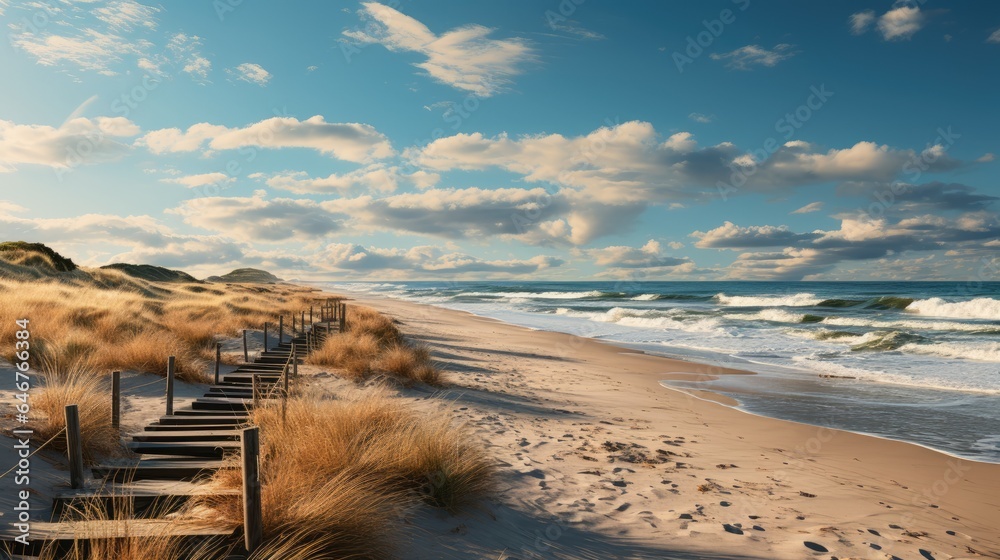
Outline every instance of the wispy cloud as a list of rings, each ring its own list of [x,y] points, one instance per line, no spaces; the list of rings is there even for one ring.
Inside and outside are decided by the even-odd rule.
[[[515,76],[521,74],[523,65],[535,59],[534,52],[526,40],[519,38],[491,39],[492,29],[479,25],[469,25],[453,29],[440,35],[434,33],[423,23],[390,7],[373,2],[363,3],[362,14],[373,21],[368,31],[353,30],[343,32],[346,38],[363,43],[378,43],[393,51],[411,51],[425,56],[427,60],[414,65],[426,71],[435,80],[482,97],[488,97],[504,91]]]
[[[992,33],[987,39],[987,42],[992,43],[1000,43],[1000,29],[998,29]]]
[[[851,15],[849,19],[852,33],[856,35],[859,35],[867,32],[876,19],[876,13],[872,10],[867,10],[865,11],[856,13]]]
[[[259,65],[254,63],[242,63],[236,67],[226,70],[227,74],[239,80],[258,85],[262,87],[266,86],[272,76],[269,72]]]
[[[346,161],[361,162],[388,157],[394,153],[387,138],[369,125],[356,123],[327,123],[323,116],[317,115],[303,121],[290,117],[274,117],[240,128],[234,128],[206,123],[199,123],[191,126],[185,131],[175,128],[162,129],[149,132],[137,141],[154,153],[188,152],[200,149],[206,142],[211,149],[222,150],[253,146],[264,148],[305,148],[314,149]]]
[[[201,81],[206,81],[212,65],[210,60],[201,54],[202,40],[199,36],[178,33],[173,35],[168,43],[167,48],[182,71]]]
[[[688,115],[689,119],[695,122],[706,124],[712,122],[716,117],[713,115],[709,115],[693,112]]]
[[[824,207],[824,203],[820,201],[816,201],[806,205],[791,212],[791,214],[802,214],[811,213],[819,211]]]
[[[233,183],[237,179],[220,172],[214,172],[210,173],[198,174],[172,178],[161,179],[161,182],[179,184],[191,188],[195,188],[210,185],[224,185]]]
[[[714,53],[710,55],[713,60],[724,60],[729,68],[740,70],[750,70],[756,67],[772,67],[796,54],[792,45],[783,43],[775,45],[771,50],[757,45],[748,45],[726,53]]]
[[[123,156],[129,149],[129,145],[117,140],[138,135],[140,131],[139,127],[124,117],[100,117],[95,119],[79,118],[70,119],[58,128],[46,125],[30,124],[26,125],[0,120],[0,172],[10,172],[19,164],[35,164],[58,168],[65,168],[87,163],[95,163],[113,160]]]
[[[105,23],[112,29],[118,32],[129,32],[138,27],[144,27],[150,29],[155,29],[157,25],[156,14],[160,12],[159,8],[144,5],[132,0],[116,0],[93,10],[94,16]]]
[[[133,41],[116,34],[99,31],[95,29],[84,29],[76,36],[27,32],[15,34],[11,37],[12,44],[34,57],[40,65],[47,66],[69,65],[84,71],[93,71],[106,75],[115,75],[119,73],[111,67],[122,61],[124,55],[142,55],[151,45],[147,40]]]

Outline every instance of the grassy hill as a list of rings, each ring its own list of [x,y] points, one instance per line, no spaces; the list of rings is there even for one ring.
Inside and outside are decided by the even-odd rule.
[[[140,264],[116,263],[99,267],[102,269],[118,270],[129,276],[155,282],[176,282],[201,283],[196,278],[182,271],[178,271],[152,265]]]
[[[272,284],[284,281],[283,280],[266,271],[252,268],[239,268],[221,276],[211,276],[205,280],[209,282],[226,283],[255,283]]]

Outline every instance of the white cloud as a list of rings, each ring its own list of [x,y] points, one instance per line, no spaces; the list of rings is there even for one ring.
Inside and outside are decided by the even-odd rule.
[[[52,33],[37,33],[25,32],[11,35],[11,43],[31,55],[43,66],[71,65],[85,71],[93,71],[106,75],[117,75],[112,66],[122,61],[124,55],[140,55],[152,45],[146,40],[131,40],[113,33],[102,32],[94,29],[84,29],[76,36],[59,35]]]
[[[239,80],[254,84],[263,87],[269,82],[272,76],[269,72],[259,65],[252,63],[243,63],[232,69],[227,69],[227,73]]]
[[[690,263],[690,259],[671,257],[663,254],[661,244],[654,240],[649,240],[643,247],[620,246],[610,246],[602,248],[581,250],[577,253],[593,260],[594,264],[608,268],[626,268],[630,269],[665,268],[683,265]]]
[[[390,7],[374,2],[365,2],[361,13],[373,20],[370,31],[345,31],[344,35],[349,39],[363,43],[378,43],[393,51],[411,51],[425,56],[428,60],[414,65],[426,71],[435,80],[482,97],[489,97],[502,91],[511,83],[511,79],[522,72],[521,66],[535,59],[532,49],[524,39],[490,39],[491,29],[477,25],[469,25],[450,30],[439,36],[432,32],[421,22]]]
[[[324,178],[311,178],[304,172],[286,172],[274,175],[267,179],[266,184],[271,187],[299,194],[322,194],[339,193],[357,188],[375,192],[394,192],[402,181],[421,189],[431,188],[440,179],[439,175],[422,171],[417,171],[409,175],[401,174],[399,167],[391,167],[375,164],[348,173],[338,174],[334,173]]]
[[[202,41],[201,37],[182,33],[174,34],[168,43],[167,48],[182,71],[189,74],[198,81],[206,81],[212,65],[210,61],[201,54]]]
[[[867,10],[850,15],[850,20],[851,30],[853,34],[858,35],[865,33],[876,20],[876,13],[872,10]]]
[[[987,39],[987,42],[992,43],[1000,43],[1000,29],[998,29],[992,33]]]
[[[749,70],[757,66],[772,67],[781,61],[790,58],[796,54],[792,49],[792,45],[782,43],[775,45],[771,50],[757,45],[748,45],[726,53],[714,53],[709,56],[714,60],[727,60],[727,67],[740,70]]]
[[[199,123],[191,126],[185,131],[175,128],[162,129],[150,132],[138,141],[154,153],[193,151],[199,149],[207,142],[210,149],[223,150],[252,146],[264,148],[310,148],[346,161],[361,162],[389,157],[394,153],[388,139],[369,125],[356,123],[327,123],[323,116],[317,115],[303,121],[290,117],[273,117],[242,128],[233,128],[207,123]]]
[[[124,117],[101,117],[90,119],[81,117],[72,119],[57,128],[45,125],[22,125],[0,119],[0,172],[13,170],[17,164],[36,164],[59,168],[74,167],[81,164],[109,161],[119,158],[129,150],[129,146],[115,139],[134,136],[140,133],[139,127]]]
[[[710,123],[715,119],[715,115],[707,115],[699,113],[693,112],[688,115],[688,118],[695,122],[702,123]]]
[[[882,15],[878,21],[878,28],[886,41],[908,39],[924,26],[926,18],[918,6],[906,4],[895,8]]]
[[[193,226],[217,232],[226,237],[240,241],[251,241],[271,243],[299,239],[315,239],[324,237],[341,229],[345,216],[324,209],[319,203],[309,200],[297,200],[281,198],[266,200],[264,191],[257,191],[250,197],[205,197],[183,201],[181,205],[166,212],[182,216],[185,222]]]
[[[363,247],[356,244],[339,243],[328,245],[312,259],[321,268],[365,276],[370,275],[380,278],[406,278],[436,276],[445,276],[449,278],[492,276],[506,276],[510,277],[531,274],[562,265],[563,261],[554,257],[540,255],[527,259],[489,260],[456,252],[446,252],[439,247],[419,246],[410,249]]]
[[[822,210],[824,203],[820,201],[816,201],[818,202],[813,202],[806,205],[791,212],[791,214],[803,214],[815,212]]]
[[[156,14],[160,12],[160,9],[138,3],[133,0],[114,0],[105,5],[91,11],[95,17],[104,22],[112,29],[118,32],[129,32],[138,27],[144,27],[150,29],[155,29],[157,25]]]
[[[504,134],[489,138],[479,133],[460,134],[436,140],[421,148],[407,150],[406,155],[417,165],[430,170],[481,170],[496,167],[521,175],[529,182],[546,182],[585,191],[593,202],[611,205],[672,202],[682,199],[715,197],[719,184],[734,184],[734,176],[742,180],[736,186],[745,192],[759,192],[830,181],[892,179],[900,173],[904,164],[917,156],[912,150],[897,150],[870,142],[860,142],[848,148],[821,151],[806,142],[790,142],[779,146],[761,162],[728,142],[706,147],[700,147],[689,132],[678,132],[663,140],[650,123],[633,121],[600,128],[584,136],[568,137],[557,134],[510,137]]]
[[[190,175],[181,177],[161,179],[161,182],[180,184],[189,188],[195,188],[210,185],[224,185],[233,183],[237,179],[220,172],[209,173]]]

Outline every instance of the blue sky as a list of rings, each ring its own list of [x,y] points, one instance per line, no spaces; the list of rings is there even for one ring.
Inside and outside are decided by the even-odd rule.
[[[765,2],[758,0],[617,3],[595,0],[479,2],[299,2],[293,6],[232,1],[144,3],[126,0],[0,2],[6,40],[0,43],[0,232],[3,237],[45,242],[88,265],[141,261],[208,275],[240,266],[259,266],[293,278],[776,279],[997,279],[1000,236],[996,91],[1000,65],[1000,5],[992,2]]]

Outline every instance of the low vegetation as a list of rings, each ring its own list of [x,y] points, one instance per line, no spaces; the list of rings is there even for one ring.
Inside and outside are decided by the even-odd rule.
[[[307,363],[339,368],[344,375],[356,381],[362,381],[376,375],[384,375],[401,380],[406,383],[421,382],[433,385],[441,385],[444,381],[441,371],[433,365],[428,348],[408,343],[391,319],[370,308],[359,306],[347,306],[346,332],[327,339],[322,346],[310,355]]]
[[[361,389],[338,400],[309,395],[289,400],[286,420],[278,406],[257,409],[252,416],[262,433],[262,497],[266,539],[271,547],[282,544],[295,551],[301,546],[313,546],[317,555],[337,553],[339,558],[389,558],[401,528],[400,515],[423,504],[453,512],[484,497],[493,491],[492,463],[478,444],[444,414],[420,414],[378,388]],[[242,506],[238,497],[208,498],[208,505],[236,527],[242,520]],[[219,471],[214,481],[222,487],[240,487],[240,471],[235,468]]]

